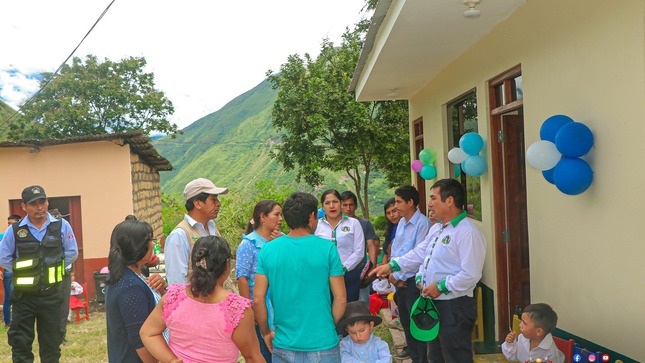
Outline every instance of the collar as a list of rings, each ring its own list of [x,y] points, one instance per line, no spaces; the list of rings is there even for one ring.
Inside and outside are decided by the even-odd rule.
[[[257,248],[261,248],[268,242],[261,235],[254,230],[255,231],[253,231],[247,235],[242,234],[243,239],[246,239],[254,243]]]
[[[201,224],[189,215],[187,214],[185,214],[184,219],[189,223],[191,227],[193,227],[197,224]],[[214,226],[214,222],[213,220],[209,220],[207,223],[208,226],[212,225],[211,224],[211,222]],[[206,229],[207,226],[202,226]]]
[[[25,217],[21,219],[18,225],[19,226],[24,226],[26,225],[31,227],[36,228],[35,226],[30,220],[28,215],[25,216]],[[47,227],[50,223],[59,221],[57,219],[51,215],[52,214],[47,213],[47,221],[43,224],[42,228],[43,228]]]
[[[349,219],[348,215],[347,217],[342,211],[341,214],[341,220],[345,219]],[[326,216],[324,216],[318,219],[321,221],[324,221],[329,224],[329,223],[326,218]]]
[[[448,226],[448,224],[450,224],[454,227],[455,227],[463,220],[467,217],[467,213],[466,211],[462,211],[459,215],[454,218],[448,223],[444,225],[444,228]]]
[[[405,221],[404,225],[409,224],[407,223],[415,224],[417,224],[416,223],[422,215],[419,209],[417,208],[415,212],[409,221],[404,218],[406,217],[401,217],[401,219]]]

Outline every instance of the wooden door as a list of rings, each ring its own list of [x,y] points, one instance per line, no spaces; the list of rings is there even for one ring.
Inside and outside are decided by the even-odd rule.
[[[492,143],[495,215],[495,246],[497,266],[497,294],[499,306],[498,319],[498,331],[500,339],[504,338],[512,325],[512,316],[517,306],[523,308],[530,303],[530,288],[529,247],[527,213],[524,132],[525,131],[521,107],[510,114],[501,114],[492,118],[492,135],[497,142]]]

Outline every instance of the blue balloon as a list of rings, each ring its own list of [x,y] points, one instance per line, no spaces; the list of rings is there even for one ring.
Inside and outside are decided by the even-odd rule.
[[[461,174],[461,170],[460,165],[456,164],[454,164],[455,179],[456,178],[460,178]]]
[[[545,180],[552,184],[556,184],[555,183],[553,179],[553,175],[555,167],[554,168],[547,170],[542,171],[543,177],[544,175]]]
[[[319,219],[325,217],[325,213],[324,208],[323,209],[322,207],[318,209],[317,215]]]
[[[555,140],[555,144],[559,152],[564,156],[573,158],[582,156],[588,153],[593,145],[594,141],[592,131],[585,125],[578,122],[572,122],[574,123],[569,123],[561,127],[556,134]]]
[[[419,174],[424,180],[428,180],[433,179],[437,176],[437,170],[434,166],[430,165],[427,165],[423,167],[419,173]]]
[[[593,180],[593,171],[586,161],[578,158],[573,158],[563,157],[558,163],[554,169],[553,174],[553,179],[556,186],[562,193],[569,195],[577,195],[582,193],[588,189]]]
[[[466,168],[465,161],[461,163],[460,166],[461,171],[466,174],[470,174],[466,171]]]
[[[478,177],[484,174],[487,170],[487,166],[486,159],[478,155],[473,156],[469,156],[464,163],[466,167],[465,173],[473,176]]]
[[[470,132],[465,134],[460,138],[459,145],[461,149],[469,155],[474,156],[479,154],[483,147],[484,142],[481,136],[474,132]]]
[[[540,136],[541,140],[547,140],[555,143],[556,135],[559,129],[566,124],[574,122],[571,118],[565,115],[555,115],[546,119],[543,123],[540,129]]]

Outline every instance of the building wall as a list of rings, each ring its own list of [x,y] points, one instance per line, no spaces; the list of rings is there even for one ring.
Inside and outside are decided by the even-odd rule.
[[[160,190],[160,176],[158,171],[142,161],[137,154],[131,154],[132,192],[132,198],[134,215],[140,220],[145,221],[151,224],[153,228],[155,238],[163,233],[162,216],[162,208]]]
[[[567,196],[545,181],[540,172],[527,165],[527,191],[531,273],[531,294],[534,302],[548,302],[559,314],[559,328],[637,359],[645,359],[645,345],[641,344],[645,316],[640,312],[645,296],[639,259],[645,254],[645,246],[639,229],[642,154],[644,156],[645,110],[645,5],[643,0],[626,0],[619,3],[601,0],[530,0],[447,67],[421,91],[410,99],[410,120],[424,117],[425,145],[446,155],[448,151],[446,103],[475,88],[478,102],[479,131],[487,140],[490,132],[487,86],[487,80],[519,64],[523,72],[525,140],[527,147],[539,139],[539,128],[546,118],[555,114],[566,114],[590,127],[595,136],[595,146],[587,158],[594,171],[594,181],[589,190],[579,196]],[[491,170],[481,178],[483,219],[479,225],[488,239],[488,252],[483,281],[491,288],[496,289],[494,251]],[[436,159],[440,178],[449,175],[449,163],[445,157]]]

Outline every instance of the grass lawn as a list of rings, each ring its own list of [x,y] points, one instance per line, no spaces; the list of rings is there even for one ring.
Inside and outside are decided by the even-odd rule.
[[[107,362],[107,332],[104,312],[99,312],[91,311],[90,320],[82,320],[80,324],[76,324],[75,320],[67,325],[67,337],[68,343],[61,346],[62,353],[61,362],[69,363],[86,362]],[[7,328],[0,328],[0,362],[11,362],[11,348],[7,343]],[[35,361],[39,363],[37,336],[34,343],[33,351],[36,358]]]

